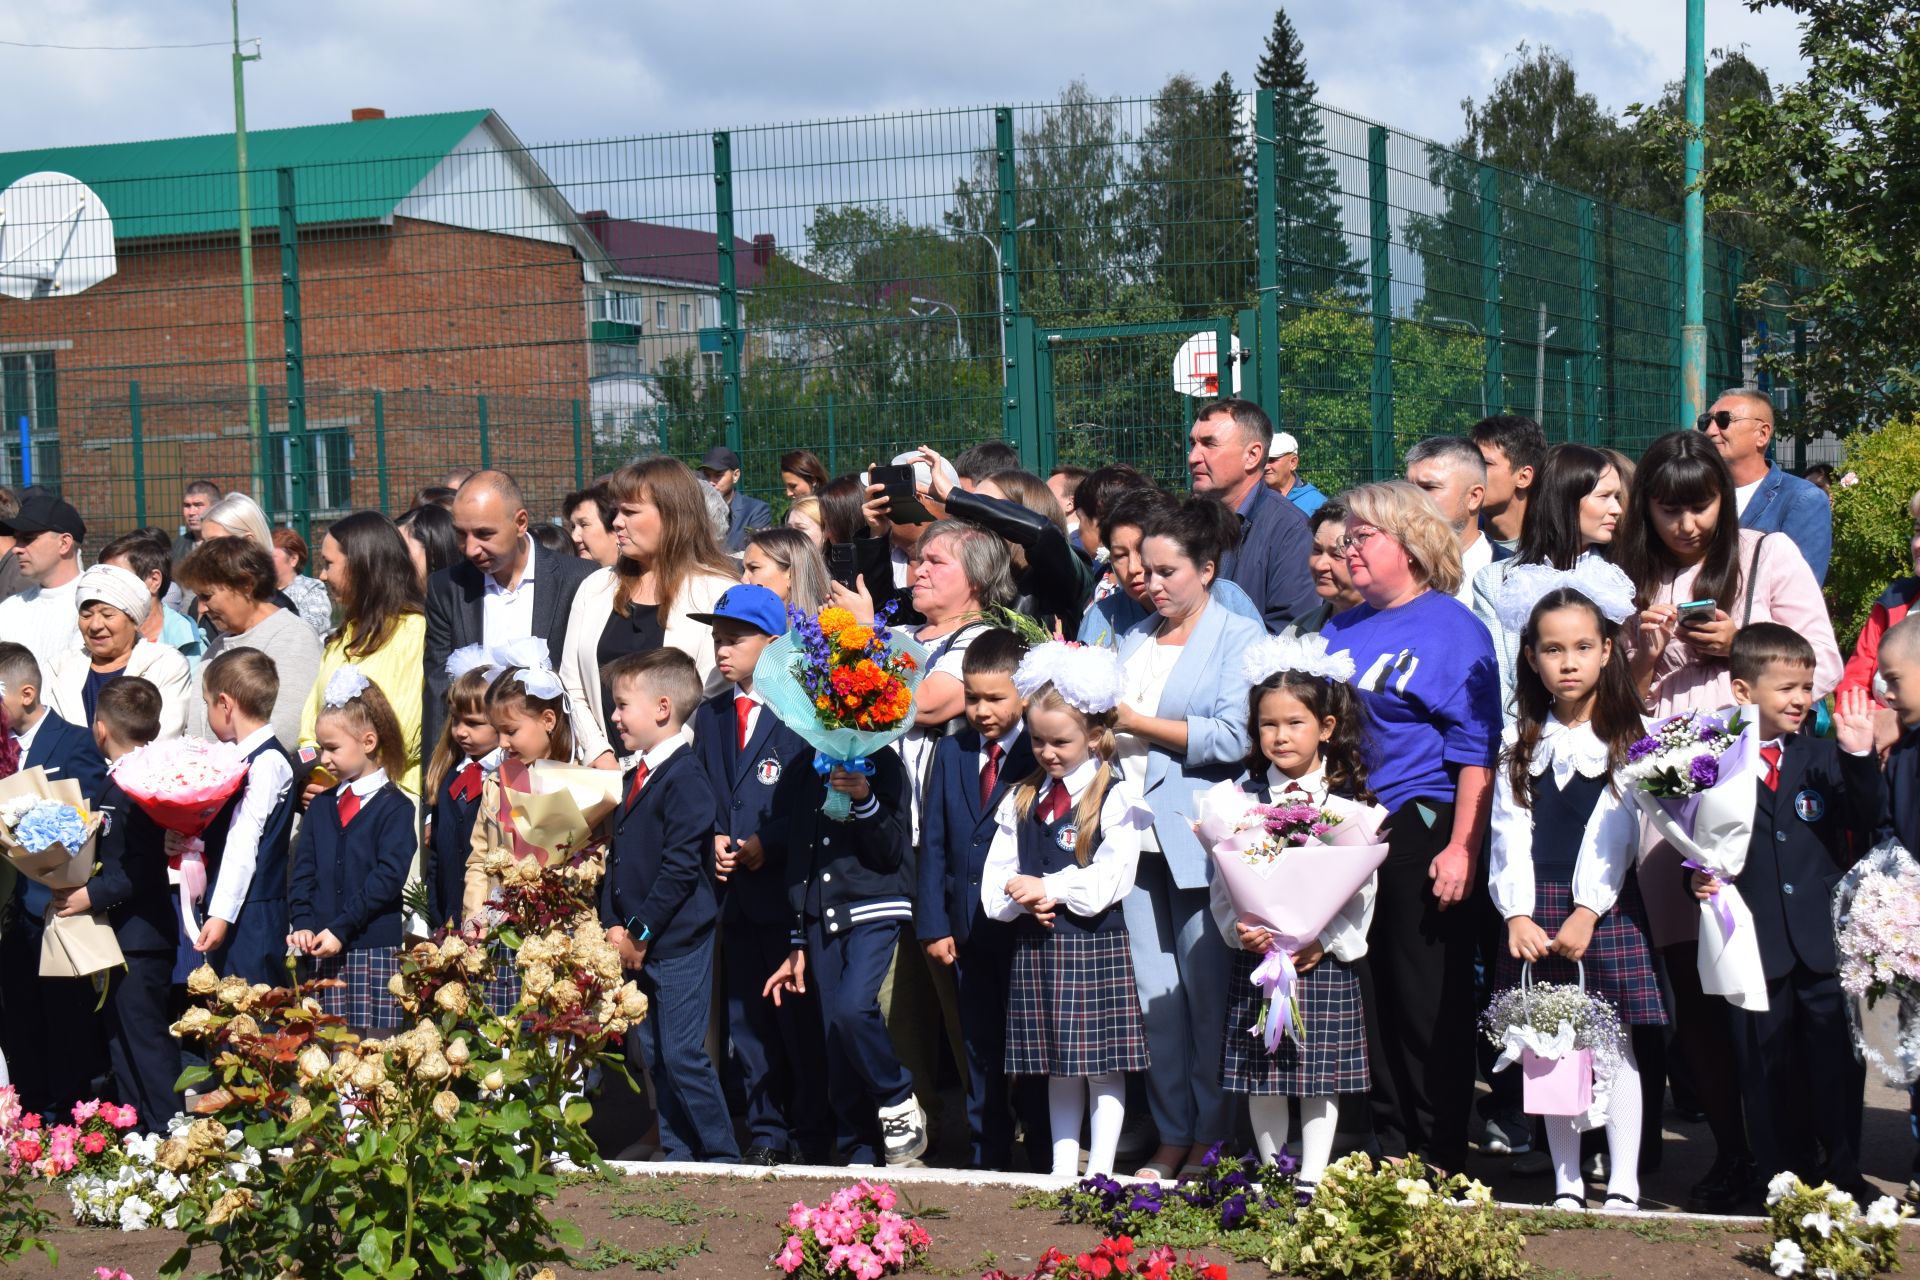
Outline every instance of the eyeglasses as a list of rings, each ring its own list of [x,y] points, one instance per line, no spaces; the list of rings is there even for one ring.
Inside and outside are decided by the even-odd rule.
[[[1700,414],[1696,420],[1696,429],[1703,432],[1716,427],[1724,433],[1734,422],[1767,420],[1754,415],[1734,415],[1728,409]]]
[[[1343,555],[1347,555],[1356,550],[1361,549],[1364,543],[1377,536],[1381,536],[1384,531],[1377,529],[1367,529],[1354,533],[1350,533],[1344,536],[1335,543],[1335,547]]]

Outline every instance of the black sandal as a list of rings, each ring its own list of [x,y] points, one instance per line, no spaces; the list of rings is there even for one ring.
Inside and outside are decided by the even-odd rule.
[[[1638,1200],[1609,1192],[1602,1207],[1602,1212],[1625,1213],[1636,1213],[1640,1211]]]

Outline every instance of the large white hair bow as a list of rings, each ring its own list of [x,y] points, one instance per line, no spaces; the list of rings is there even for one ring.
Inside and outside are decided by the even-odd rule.
[[[485,644],[475,643],[454,650],[447,659],[445,669],[449,680],[457,680],[471,671],[489,666],[493,660],[491,652]]]
[[[1117,654],[1112,649],[1051,640],[1034,648],[1024,656],[1014,676],[1014,683],[1023,698],[1029,698],[1050,683],[1068,705],[1085,714],[1101,714],[1111,711],[1119,703],[1124,683],[1122,668]]]
[[[1298,635],[1276,635],[1266,637],[1252,646],[1243,657],[1242,674],[1253,684],[1259,684],[1278,672],[1291,671],[1335,682],[1349,682],[1355,673],[1356,665],[1349,650],[1329,652],[1327,638],[1317,633]]]
[[[323,705],[330,708],[340,707],[362,694],[372,683],[357,665],[347,664],[339,668],[329,677],[323,693]]]
[[[1591,601],[1611,623],[1618,625],[1636,612],[1634,585],[1622,569],[1592,552],[1584,552],[1569,570],[1559,570],[1545,564],[1516,565],[1508,570],[1496,600],[1496,617],[1505,631],[1517,634],[1523,633],[1536,604],[1549,593],[1562,588],[1573,589]]]
[[[552,700],[562,697],[563,688],[557,676],[551,671],[547,641],[541,637],[523,636],[494,647],[490,654],[493,665],[488,672],[495,679],[510,669],[519,668],[516,679],[526,692],[536,697]]]

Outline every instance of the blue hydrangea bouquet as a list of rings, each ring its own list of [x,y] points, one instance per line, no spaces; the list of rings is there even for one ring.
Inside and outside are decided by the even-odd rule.
[[[0,849],[17,872],[55,891],[83,887],[95,871],[94,846],[103,818],[90,810],[75,779],[50,779],[43,768],[34,767],[0,780]],[[100,915],[57,916],[50,905],[41,953],[39,974],[50,977],[80,977],[102,972],[125,962],[111,928]]]

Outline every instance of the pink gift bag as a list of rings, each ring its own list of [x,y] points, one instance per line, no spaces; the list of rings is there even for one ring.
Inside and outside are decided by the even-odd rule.
[[[1527,1114],[1543,1116],[1577,1116],[1586,1113],[1592,1105],[1593,1089],[1593,1063],[1591,1049],[1577,1049],[1557,1059],[1540,1058],[1530,1050],[1523,1050],[1521,1066],[1523,1070],[1523,1109]]]

